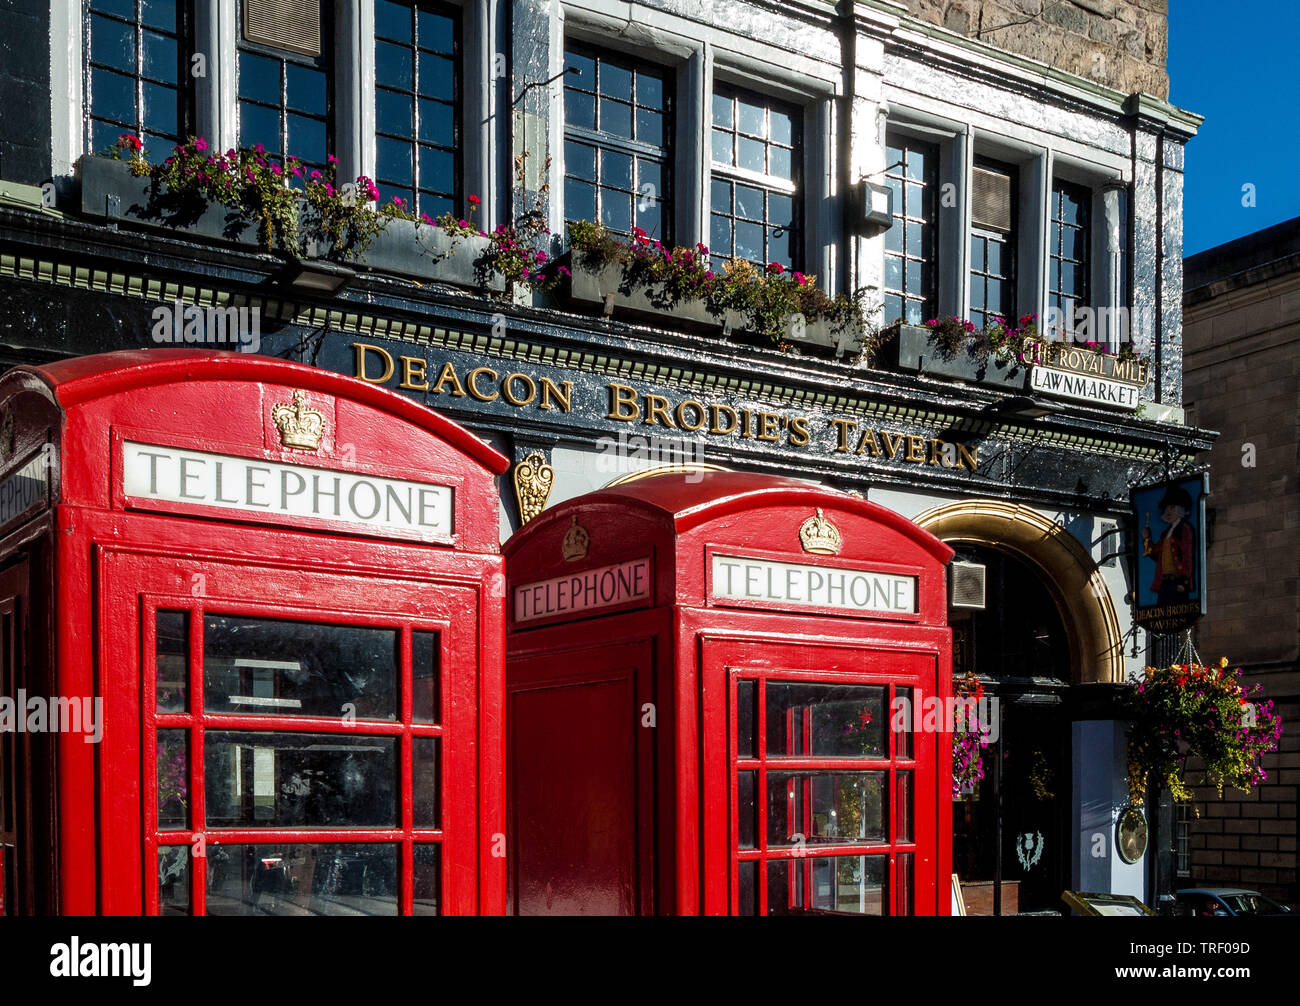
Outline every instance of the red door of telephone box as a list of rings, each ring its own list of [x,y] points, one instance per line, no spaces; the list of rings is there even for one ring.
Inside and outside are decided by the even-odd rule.
[[[28,584],[0,572],[0,623],[6,643],[3,686],[49,712],[44,728],[17,735],[36,753],[16,756],[5,734],[3,786],[5,866],[7,911],[124,914],[499,914],[504,908],[504,860],[491,849],[504,831],[501,567],[495,482],[507,459],[457,425],[397,395],[324,371],[257,356],[189,351],[130,351],[11,371],[0,380],[0,565],[29,570]]]
[[[536,518],[507,542],[508,608],[509,909],[516,914],[950,914],[951,763],[942,721],[930,712],[950,696],[951,655],[943,574],[952,549],[890,510],[810,483],[761,475],[716,472],[656,475],[569,500]]]

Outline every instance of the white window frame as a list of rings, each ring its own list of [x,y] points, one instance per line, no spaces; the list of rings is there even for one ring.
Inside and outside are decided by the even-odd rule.
[[[935,145],[939,151],[935,225],[938,230],[936,258],[936,314],[940,317],[967,317],[969,302],[969,239],[970,225],[969,182],[972,162],[970,129],[965,124],[918,110],[892,105],[882,120],[879,137],[882,169],[870,180],[884,184],[889,134],[905,136]],[[867,254],[879,263],[878,299],[875,305],[883,322],[885,293],[884,278],[885,234],[883,230],[867,242]],[[950,191],[954,205],[944,206]]]
[[[1049,179],[1066,181],[1087,188],[1091,193],[1089,208],[1089,307],[1099,312],[1098,317],[1116,317],[1109,312],[1129,306],[1120,303],[1123,286],[1120,270],[1127,267],[1124,250],[1128,243],[1128,234],[1119,234],[1117,188],[1127,186],[1122,172],[1057,151],[1051,151]],[[1093,340],[1113,351],[1120,347],[1114,331],[1092,332]],[[1044,283],[1046,279],[1048,263],[1044,258]],[[1042,302],[1046,305],[1046,286]]]
[[[589,9],[560,3],[551,45],[551,76],[562,73],[566,38],[626,53],[676,70],[674,149],[674,243],[687,247],[709,242],[712,102],[715,80],[803,108],[804,149],[802,207],[804,272],[817,275],[820,287],[832,293],[840,289],[840,247],[844,238],[837,182],[837,100],[841,97],[839,84],[828,75],[825,79],[791,70],[787,52],[785,65],[761,58],[762,47],[750,40],[692,28],[690,35],[661,26],[640,25],[634,38],[622,35],[626,21]],[[563,234],[565,216],[563,202],[563,96],[551,101],[549,146],[552,151],[550,228]]]
[[[831,295],[840,290],[840,249],[844,239],[843,216],[837,190],[838,163],[837,90],[830,82],[793,75],[787,69],[732,51],[720,60],[716,49],[711,49],[707,88],[700,113],[703,125],[699,158],[703,172],[699,241],[708,244],[711,214],[712,147],[712,102],[717,83],[729,85],[803,109],[803,158],[800,167],[802,190],[795,193],[801,209],[802,228],[801,271],[818,277],[818,285]],[[737,168],[732,177],[743,178],[743,172]]]
[[[494,101],[496,86],[495,66],[503,0],[442,0],[445,4],[461,8],[461,60],[463,120],[460,155],[464,190],[481,198],[479,222],[485,229],[499,222],[501,190],[493,170],[499,144],[499,126]],[[334,86],[333,131],[339,179],[349,181],[362,173],[373,178],[376,164],[374,98],[374,0],[336,0],[333,6]],[[194,50],[206,56],[205,76],[193,79],[196,131],[220,151],[229,149],[238,143],[238,50],[241,34],[238,0],[197,0],[194,5]],[[71,174],[79,157],[88,152],[84,127],[83,0],[51,0],[51,95],[52,155],[54,175]]]
[[[1045,299],[1048,190],[1046,186],[1048,153],[1045,148],[982,130],[975,130],[973,137],[972,171],[975,157],[987,158],[1013,166],[1017,169],[1016,294],[1016,317],[1030,314],[1041,315]],[[968,261],[964,273],[963,307],[968,315],[970,302],[970,272]],[[969,208],[966,213],[965,248],[969,247],[971,229]],[[1018,319],[1007,319],[1013,323]]]
[[[566,46],[570,40],[588,47],[612,52],[662,67],[671,76],[674,90],[673,121],[670,156],[672,184],[674,244],[692,246],[696,243],[693,207],[697,204],[699,179],[691,156],[698,127],[692,118],[705,47],[662,32],[653,33],[650,46],[641,37],[632,42],[622,39],[606,24],[584,12],[561,8],[561,30],[553,50],[551,77],[564,72]],[[564,204],[565,148],[564,77],[555,82],[555,96],[551,104],[551,194],[550,227],[553,234],[566,235],[566,216]]]

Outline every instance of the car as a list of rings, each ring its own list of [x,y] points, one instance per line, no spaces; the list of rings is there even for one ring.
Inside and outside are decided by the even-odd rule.
[[[1201,888],[1181,890],[1176,893],[1177,914],[1195,916],[1286,916],[1294,914],[1288,907],[1255,891],[1231,888]]]

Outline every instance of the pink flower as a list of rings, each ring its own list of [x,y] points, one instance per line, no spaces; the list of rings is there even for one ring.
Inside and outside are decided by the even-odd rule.
[[[194,144],[196,151],[203,151],[207,149],[208,145],[205,139],[200,137],[195,140]]]
[[[337,164],[338,162],[337,156],[332,155],[327,155],[327,164]]]
[[[476,195],[471,194],[467,198],[468,203],[475,206],[479,205],[481,202],[480,198]]]
[[[785,273],[785,267],[780,263],[775,261],[768,264],[767,269],[767,273],[778,275]]]
[[[265,149],[263,144],[259,143],[254,147],[255,152],[260,155],[265,153]]]
[[[318,170],[312,170],[310,174],[311,180],[316,181],[322,179],[322,173]]]
[[[274,175],[279,176],[282,174],[282,170],[280,166],[276,164],[271,164],[271,170]]]

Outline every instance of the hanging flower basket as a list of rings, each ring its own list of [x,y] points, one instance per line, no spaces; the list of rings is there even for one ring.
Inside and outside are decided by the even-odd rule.
[[[1224,657],[1217,668],[1185,663],[1164,668],[1147,667],[1142,679],[1134,683],[1126,701],[1133,721],[1128,744],[1129,798],[1134,805],[1142,805],[1149,785],[1169,789],[1175,801],[1190,803],[1194,796],[1183,778],[1187,759],[1194,756],[1203,762],[1206,780],[1215,784],[1221,797],[1225,786],[1247,791],[1268,778],[1261,761],[1264,754],[1277,750],[1282,732],[1281,718],[1274,710],[1274,703],[1257,695],[1263,688],[1258,684],[1249,689],[1240,682],[1241,669],[1227,671],[1228,660]]]
[[[953,680],[956,712],[952,736],[952,779],[953,799],[959,799],[975,794],[978,784],[984,777],[982,750],[989,746],[991,733],[989,724],[981,722],[976,704],[984,697],[983,684],[971,673],[962,678]]]

